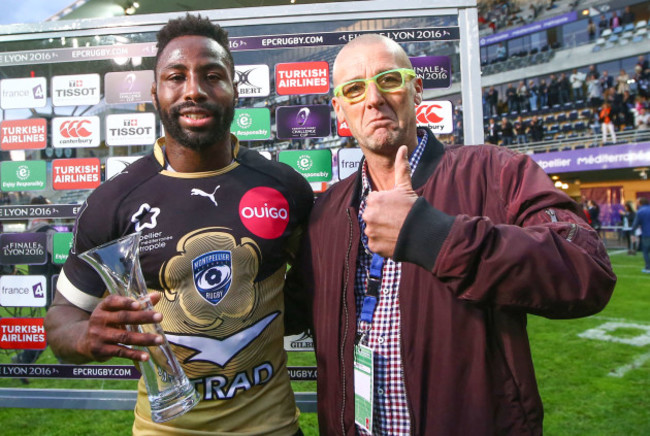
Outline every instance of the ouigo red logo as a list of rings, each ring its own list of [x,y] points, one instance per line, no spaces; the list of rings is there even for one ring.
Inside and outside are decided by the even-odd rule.
[[[288,202],[284,196],[277,190],[269,187],[257,187],[248,191],[242,198],[239,205],[239,210],[240,218],[245,227],[252,233],[262,238],[269,239],[274,239],[280,237],[283,233],[287,226],[289,221],[289,207]]]

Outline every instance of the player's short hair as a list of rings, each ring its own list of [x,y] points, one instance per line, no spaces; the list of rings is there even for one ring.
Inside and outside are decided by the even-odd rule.
[[[234,67],[234,60],[231,52],[229,48],[228,33],[220,25],[212,23],[208,18],[204,18],[199,15],[187,14],[183,17],[169,20],[167,24],[157,33],[157,51],[155,61],[155,71],[157,71],[159,57],[169,43],[174,39],[183,36],[203,36],[214,40],[223,47],[226,52],[231,74],[231,77],[235,78]]]

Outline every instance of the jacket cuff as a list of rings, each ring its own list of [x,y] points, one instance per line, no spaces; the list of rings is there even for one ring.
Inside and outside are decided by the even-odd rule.
[[[449,234],[455,218],[431,206],[424,198],[420,197],[414,204],[406,218],[399,234],[394,253],[394,260],[398,262],[410,262],[425,268],[430,271],[432,270],[444,241]]]

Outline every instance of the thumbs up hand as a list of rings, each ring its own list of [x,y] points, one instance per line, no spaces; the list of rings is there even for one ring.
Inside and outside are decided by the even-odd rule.
[[[395,178],[395,185],[392,190],[372,192],[368,196],[365,210],[362,217],[366,224],[365,233],[368,237],[368,246],[371,251],[385,257],[392,257],[401,228],[408,214],[418,197],[413,190],[411,180],[407,146],[403,145],[397,151],[394,168]]]

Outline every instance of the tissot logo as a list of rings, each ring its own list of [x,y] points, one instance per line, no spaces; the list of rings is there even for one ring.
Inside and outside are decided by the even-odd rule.
[[[99,74],[85,74],[81,75],[54,76],[52,79],[52,99],[53,105],[59,106],[96,105],[100,100],[100,78]]]
[[[235,65],[235,72],[239,97],[264,97],[270,94],[269,66],[262,64],[260,65]]]
[[[416,116],[418,127],[428,127],[435,133],[453,133],[453,125],[452,104],[448,101],[423,101],[416,109]]]
[[[64,117],[54,118],[52,122],[53,135],[52,142],[53,147],[58,148],[98,147],[100,143],[100,120],[96,115],[91,117]]]
[[[248,191],[242,198],[239,205],[239,210],[240,218],[245,226],[249,231],[257,236],[267,239],[274,239],[280,237],[283,233],[287,226],[289,221],[289,206],[287,200],[280,192],[275,189],[267,187],[257,187]]]
[[[106,143],[111,146],[132,145],[149,145],[155,141],[155,115],[152,113],[140,113],[136,114],[119,114],[106,116]]]

